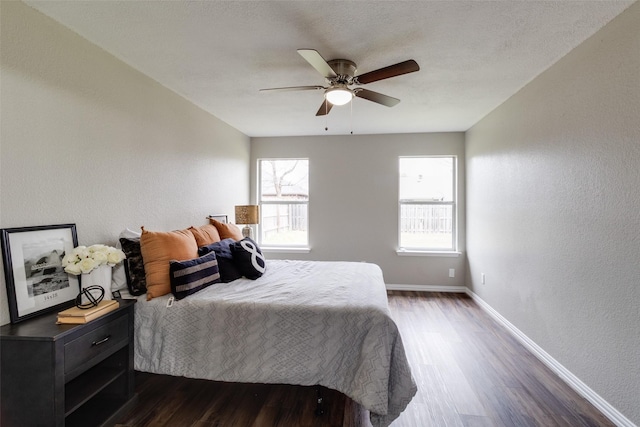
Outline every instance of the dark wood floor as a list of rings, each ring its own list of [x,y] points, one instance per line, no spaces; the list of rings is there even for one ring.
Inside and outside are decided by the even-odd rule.
[[[478,307],[468,296],[461,294],[389,291],[389,301],[392,314],[399,327],[419,390],[403,414],[393,423],[392,427],[463,426],[471,427],[482,426],[614,426],[603,415],[566,385]],[[325,389],[324,395],[326,414],[320,418],[314,416],[316,389],[308,387],[276,385],[233,384],[138,373],[136,377],[139,403],[125,418],[120,426],[214,427],[239,426],[269,427],[318,426],[369,427],[368,412],[340,393]]]

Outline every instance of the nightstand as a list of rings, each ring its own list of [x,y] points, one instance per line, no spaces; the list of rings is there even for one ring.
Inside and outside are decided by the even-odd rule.
[[[57,313],[50,313],[15,324],[2,326],[0,333],[0,379],[1,401],[0,423],[3,427],[46,426],[109,426],[115,424],[121,416],[135,404],[133,360],[133,336],[134,300],[120,300],[120,308],[86,324],[78,325],[56,325]]]

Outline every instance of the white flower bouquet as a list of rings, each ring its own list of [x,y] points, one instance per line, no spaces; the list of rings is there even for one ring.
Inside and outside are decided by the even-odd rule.
[[[83,273],[88,273],[102,265],[108,265],[112,267],[121,262],[125,257],[124,252],[116,248],[100,244],[96,244],[88,247],[84,246],[75,247],[71,253],[65,255],[62,261],[62,265],[67,273],[74,275],[79,275]]]

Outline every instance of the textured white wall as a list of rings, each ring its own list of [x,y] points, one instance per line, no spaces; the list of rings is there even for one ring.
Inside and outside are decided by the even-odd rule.
[[[310,159],[310,182],[309,231],[310,253],[298,255],[269,253],[268,257],[328,260],[366,261],[376,263],[382,268],[386,283],[391,284],[462,286],[464,282],[464,257],[399,257],[396,253],[398,241],[398,156],[456,154],[459,160],[458,178],[461,184],[459,198],[460,250],[464,252],[464,133],[434,133],[430,134],[409,134],[260,138],[251,138],[252,174],[256,170],[257,158],[305,157]],[[456,268],[456,278],[448,278],[449,268]],[[252,178],[254,190],[257,180]]]
[[[640,120],[640,3],[637,3],[529,84],[466,133],[467,175],[467,214],[468,286],[519,329],[633,422],[640,425]],[[486,285],[481,284],[481,273],[486,273]]]
[[[76,223],[80,244],[105,243],[114,244],[120,231],[126,227],[170,230],[206,223],[205,216],[211,213],[233,213],[233,205],[245,203],[249,200],[249,138],[101,50],[72,32],[20,2],[2,2],[0,65],[1,69],[0,178],[0,228],[65,223]],[[2,271],[0,324],[9,322],[4,275]]]

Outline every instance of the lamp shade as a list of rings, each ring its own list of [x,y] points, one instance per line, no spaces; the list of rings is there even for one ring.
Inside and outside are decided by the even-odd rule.
[[[259,224],[259,205],[239,205],[235,207],[235,220],[236,224]]]
[[[326,100],[332,104],[337,106],[344,105],[351,101],[353,97],[353,92],[345,86],[341,85],[336,87],[327,89],[325,95]]]

